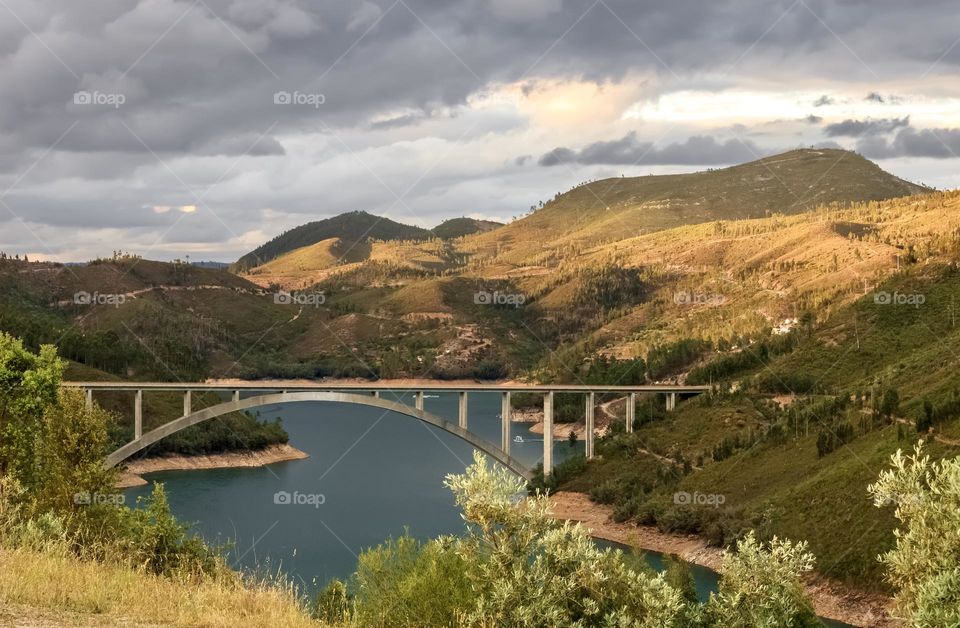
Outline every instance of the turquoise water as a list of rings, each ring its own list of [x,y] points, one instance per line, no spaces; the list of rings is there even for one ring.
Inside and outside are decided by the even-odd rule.
[[[261,468],[163,472],[148,475],[147,480],[165,483],[172,510],[182,521],[195,522],[196,528],[209,542],[235,542],[228,556],[234,567],[262,573],[275,573],[278,569],[292,578],[306,593],[313,593],[333,577],[344,578],[353,572],[359,552],[405,532],[423,540],[463,530],[463,521],[450,493],[441,483],[447,474],[461,472],[471,461],[472,447],[454,436],[409,417],[371,407],[325,402],[304,402],[260,408],[261,419],[282,418],[293,445],[311,455],[309,459],[280,463]],[[492,442],[500,442],[500,396],[495,393],[475,393],[469,399],[469,430]],[[512,456],[531,467],[542,459],[543,440],[528,432],[529,424],[514,423],[510,435],[524,439],[523,443],[512,442]],[[425,399],[425,410],[456,422],[457,395],[441,394]],[[717,574],[692,564],[698,589],[705,598],[716,589]],[[572,448],[566,440],[554,443],[554,459],[558,462],[584,449],[581,442]],[[150,492],[150,487],[128,489],[128,501]],[[651,552],[645,554],[650,565],[660,569],[663,557]],[[290,494],[290,503],[277,503],[277,494]],[[413,405],[412,395],[402,400]]]

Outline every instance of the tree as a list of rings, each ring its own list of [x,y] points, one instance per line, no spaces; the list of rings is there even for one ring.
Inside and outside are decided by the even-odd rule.
[[[466,537],[452,541],[453,551],[462,559],[476,598],[466,614],[467,625],[554,626],[582,625],[685,626],[691,623],[690,610],[680,592],[668,585],[662,575],[652,576],[632,571],[626,567],[619,552],[598,549],[582,525],[556,521],[549,514],[549,499],[541,493],[522,500],[525,484],[501,467],[490,468],[481,454],[474,452],[474,462],[464,474],[448,476],[445,483],[452,491],[468,525]]]
[[[804,592],[800,578],[802,574],[812,570],[815,558],[807,549],[806,542],[794,543],[774,537],[767,548],[757,538],[752,530],[738,543],[736,553],[724,552],[722,574],[719,591],[706,606],[710,625],[735,628],[774,627],[788,626],[794,628],[822,626]]]
[[[35,497],[41,509],[64,511],[78,506],[76,496],[80,494],[91,495],[105,495],[114,491],[117,469],[106,469],[102,463],[109,451],[108,424],[115,418],[96,404],[87,409],[84,395],[80,390],[60,390],[58,402],[47,407],[43,414],[42,431],[43,445],[39,453],[38,483],[35,492]]]
[[[895,597],[898,613],[914,626],[960,626],[960,457],[934,462],[924,454],[922,439],[915,447],[913,455],[904,455],[899,449],[891,458],[892,468],[882,472],[877,482],[868,488],[876,507],[895,505],[895,516],[902,526],[894,531],[896,543],[894,548],[878,558],[887,566],[887,580],[898,590]]]
[[[43,345],[38,356],[24,348],[22,341],[0,331],[0,475],[6,474],[29,490],[37,487],[42,444],[43,416],[47,407],[56,403],[64,366],[53,346]]]
[[[890,420],[897,412],[899,408],[899,395],[896,389],[890,388],[885,390],[881,402],[880,409],[880,413],[885,419]]]

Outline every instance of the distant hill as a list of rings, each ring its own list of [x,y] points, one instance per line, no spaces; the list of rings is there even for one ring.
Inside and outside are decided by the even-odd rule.
[[[196,267],[217,270],[224,270],[228,269],[231,265],[230,263],[214,261],[195,261],[190,264]]]
[[[584,244],[621,239],[680,226],[714,221],[757,218],[776,213],[797,214],[825,204],[889,199],[931,191],[886,172],[875,164],[853,152],[833,149],[799,149],[736,166],[687,174],[613,178],[589,182],[557,195],[532,214],[492,232],[475,236],[477,248],[500,253],[515,251],[504,258],[519,264],[534,251],[557,250],[572,243]]]
[[[487,232],[503,226],[503,223],[492,221],[462,217],[447,220],[438,225],[431,230],[436,236],[442,239],[451,239],[473,234]]]
[[[283,233],[240,258],[233,266],[234,270],[242,272],[267,263],[288,252],[334,238],[338,238],[345,251],[351,249],[354,244],[364,242],[371,239],[388,241],[397,240],[424,240],[432,238],[433,234],[428,230],[399,223],[384,217],[375,216],[363,211],[356,211],[343,214],[330,218],[305,224]]]

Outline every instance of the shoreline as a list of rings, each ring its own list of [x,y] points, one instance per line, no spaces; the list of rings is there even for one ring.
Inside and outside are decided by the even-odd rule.
[[[592,536],[645,550],[677,555],[685,561],[720,572],[722,549],[707,546],[703,539],[695,535],[681,535],[665,533],[654,527],[614,522],[611,517],[613,508],[592,502],[586,494],[562,491],[550,495],[554,519],[579,522],[589,529]],[[832,581],[819,575],[805,578],[806,592],[819,616],[855,625],[884,628],[900,627],[904,625],[890,617],[888,610],[892,600],[884,595],[859,590],[844,584]]]
[[[308,454],[288,444],[278,444],[254,451],[230,452],[200,455],[183,455],[177,454],[137,459],[127,462],[116,484],[117,488],[123,489],[149,484],[141,475],[161,471],[218,469],[233,468],[260,467],[275,463],[308,458]]]

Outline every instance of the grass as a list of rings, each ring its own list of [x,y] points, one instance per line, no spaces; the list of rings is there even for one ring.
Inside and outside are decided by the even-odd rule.
[[[258,583],[180,581],[146,574],[125,567],[81,560],[64,551],[52,549],[42,551],[0,548],[0,622],[32,620],[38,625],[176,625],[223,627],[241,626],[321,626],[311,619],[303,603],[287,588]]]

